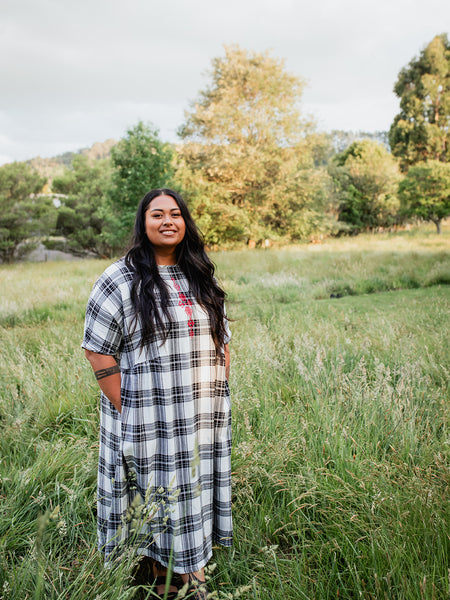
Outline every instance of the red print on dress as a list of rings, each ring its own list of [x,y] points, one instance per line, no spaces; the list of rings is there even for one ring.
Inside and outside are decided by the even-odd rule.
[[[194,336],[194,322],[192,318],[193,313],[192,308],[192,304],[191,300],[187,298],[183,292],[182,292],[180,287],[176,280],[172,277],[171,279],[175,288],[178,293],[179,299],[179,306],[184,306],[185,312],[188,317],[188,322],[189,334],[191,337]]]

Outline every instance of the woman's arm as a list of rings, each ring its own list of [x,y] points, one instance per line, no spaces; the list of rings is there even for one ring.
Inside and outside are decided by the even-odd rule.
[[[89,350],[85,350],[85,355],[92,367],[100,388],[119,413],[121,413],[121,380],[120,369],[114,356],[96,353]]]
[[[225,360],[225,364],[226,376],[227,380],[229,379],[230,369],[230,357],[229,344],[225,344],[224,347]]]

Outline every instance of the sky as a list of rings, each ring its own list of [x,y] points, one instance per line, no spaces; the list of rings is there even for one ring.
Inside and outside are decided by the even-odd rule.
[[[184,121],[184,114],[209,82],[208,75],[213,57],[224,56],[224,45],[237,44],[250,51],[270,51],[273,56],[284,60],[286,70],[307,82],[301,103],[304,113],[315,118],[318,130],[387,131],[399,109],[399,102],[392,90],[398,74],[437,34],[450,32],[450,1],[444,0],[312,0],[126,0],[0,0],[0,164],[37,157],[50,157],[66,151],[75,151],[110,138],[119,139],[140,120],[155,125],[164,141],[177,142],[177,130]]]

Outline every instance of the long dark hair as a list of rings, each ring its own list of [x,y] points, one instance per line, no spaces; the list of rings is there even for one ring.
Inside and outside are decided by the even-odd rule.
[[[141,348],[154,338],[159,331],[166,340],[170,327],[162,322],[161,310],[170,325],[172,319],[169,308],[169,296],[166,285],[159,272],[152,244],[147,237],[145,223],[147,209],[154,198],[163,195],[172,197],[177,204],[185,223],[185,237],[176,249],[177,264],[181,268],[189,282],[191,292],[202,307],[208,313],[212,337],[217,350],[221,353],[225,338],[224,311],[224,302],[225,294],[214,278],[215,267],[205,252],[205,244],[185,202],[179,194],[172,190],[163,188],[151,190],[142,199],[137,210],[132,245],[125,257],[126,264],[133,272],[131,299],[135,313],[136,322],[140,319],[142,335]],[[155,298],[156,289],[159,293],[159,302]]]

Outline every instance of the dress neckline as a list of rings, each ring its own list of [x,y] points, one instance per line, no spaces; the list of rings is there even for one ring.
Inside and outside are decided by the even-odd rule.
[[[160,272],[175,272],[180,271],[180,268],[178,264],[174,264],[176,265],[157,265]]]

